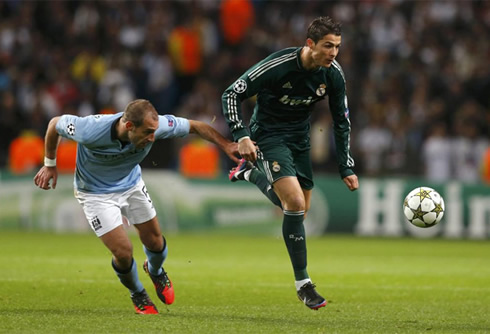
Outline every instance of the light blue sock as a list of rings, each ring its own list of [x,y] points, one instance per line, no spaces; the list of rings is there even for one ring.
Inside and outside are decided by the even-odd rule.
[[[147,257],[148,261],[148,269],[151,274],[157,276],[161,274],[162,272],[162,267],[168,253],[168,249],[165,238],[164,240],[164,247],[162,251],[158,252],[154,252],[148,249],[143,245],[143,249]]]
[[[112,266],[121,283],[133,294],[134,293],[140,292],[143,290],[143,286],[138,277],[136,262],[133,258],[132,263],[130,268],[124,271],[117,268],[112,258]]]

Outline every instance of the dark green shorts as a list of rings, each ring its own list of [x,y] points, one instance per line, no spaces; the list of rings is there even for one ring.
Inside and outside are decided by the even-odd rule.
[[[258,155],[257,166],[267,177],[271,184],[281,178],[291,176],[297,178],[302,188],[308,190],[312,189],[314,185],[310,152],[310,144],[308,135],[269,135],[252,139],[256,141],[259,148]]]

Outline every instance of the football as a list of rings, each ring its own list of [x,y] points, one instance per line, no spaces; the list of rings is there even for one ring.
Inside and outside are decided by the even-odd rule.
[[[408,221],[415,226],[425,228],[433,226],[440,222],[444,214],[445,207],[443,198],[438,192],[431,188],[423,186],[422,187],[418,187],[411,191],[405,198],[403,205],[403,212]]]

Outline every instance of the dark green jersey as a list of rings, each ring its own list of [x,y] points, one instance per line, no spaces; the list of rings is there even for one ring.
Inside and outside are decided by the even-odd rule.
[[[260,129],[262,133],[290,134],[295,133],[308,135],[310,128],[310,119],[314,104],[328,96],[330,109],[334,123],[334,130],[339,168],[342,177],[353,174],[351,168],[355,165],[350,153],[350,124],[344,74],[339,64],[335,60],[330,67],[321,67],[314,71],[308,71],[303,68],[300,59],[301,47],[299,48],[287,48],[272,54],[249,69],[236,81],[226,89],[222,97],[223,112],[235,140],[245,136],[250,136],[249,128],[243,124],[241,112],[241,102],[257,94],[257,100],[251,120],[250,128],[254,131]]]

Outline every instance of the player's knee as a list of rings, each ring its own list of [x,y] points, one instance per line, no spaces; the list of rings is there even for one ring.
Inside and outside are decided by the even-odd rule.
[[[286,210],[293,211],[304,211],[305,209],[305,201],[304,197],[300,194],[293,194],[295,195],[288,196],[286,197],[285,202],[283,205]]]
[[[154,252],[157,252],[163,250],[164,244],[164,239],[163,235],[159,234],[153,234],[147,237],[144,244],[146,248]]]
[[[122,267],[123,268],[128,268],[132,263],[133,256],[133,252],[132,245],[124,245],[126,246],[121,246],[113,250],[112,251],[114,257],[118,266]]]

